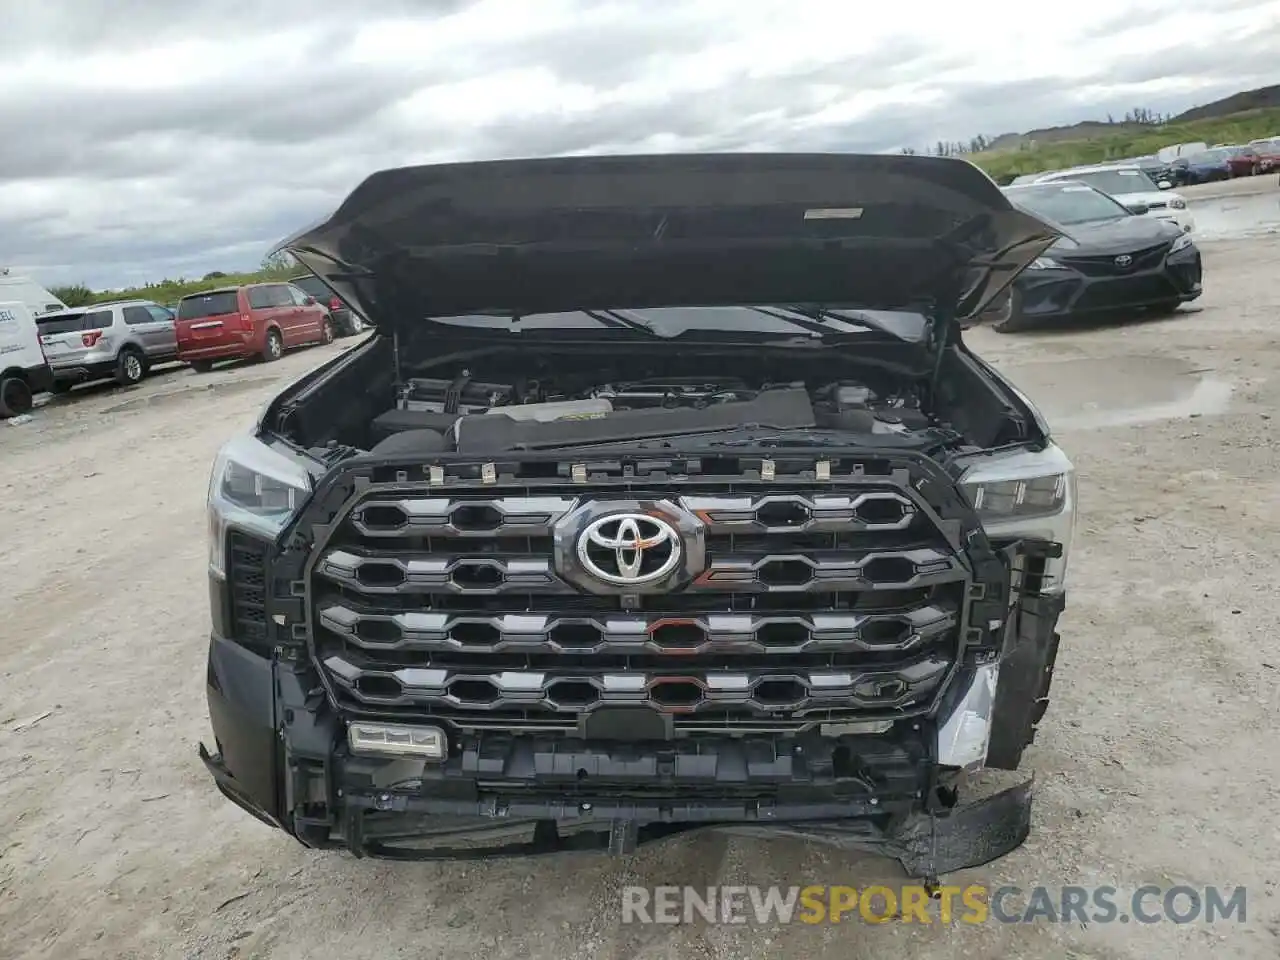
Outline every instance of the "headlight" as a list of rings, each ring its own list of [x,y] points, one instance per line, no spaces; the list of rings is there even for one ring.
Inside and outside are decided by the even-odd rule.
[[[1193,245],[1193,239],[1189,233],[1184,232],[1174,240],[1169,252],[1171,254],[1176,253]]]
[[[961,488],[973,506],[989,537],[996,539],[1041,539],[1062,544],[1062,557],[1047,560],[1043,588],[1050,593],[1064,589],[1066,565],[1075,529],[1076,501],[1076,475],[1069,458],[1053,443],[1040,451],[1021,451],[984,457],[967,469],[961,479]]]
[[[1051,258],[1041,257],[1034,260],[1028,267],[1028,269],[1038,270],[1049,269],[1063,269],[1063,265]]]
[[[277,536],[311,491],[311,478],[300,464],[274,451],[252,436],[241,436],[229,441],[220,451],[214,463],[208,495],[210,550],[210,569],[216,576],[225,577],[225,542],[228,528],[235,527],[272,539]]]
[[[1168,202],[1168,207],[1172,209],[1186,209],[1186,204],[1185,200],[1179,197],[1173,197]]]
[[[1018,480],[1000,480],[974,484],[967,487],[971,501],[978,515],[986,521],[1002,521],[1008,519],[1048,516],[1061,512],[1068,499],[1068,477],[1065,473]]]

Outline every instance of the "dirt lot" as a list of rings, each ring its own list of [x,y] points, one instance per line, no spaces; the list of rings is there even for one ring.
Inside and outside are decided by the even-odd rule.
[[[763,927],[621,925],[618,890],[623,884],[855,883],[899,877],[893,865],[784,842],[699,838],[647,851],[626,862],[597,858],[459,866],[381,864],[310,852],[241,813],[217,795],[196,758],[196,742],[208,732],[203,694],[206,609],[204,495],[210,461],[222,439],[253,416],[284,377],[303,370],[342,345],[204,377],[180,370],[127,393],[107,388],[45,408],[23,426],[0,426],[0,623],[0,958],[377,958],[717,958],[954,957],[1094,960],[1280,956],[1280,749],[1280,643],[1272,605],[1280,575],[1280,457],[1277,450],[1280,237],[1207,246],[1208,291],[1201,305],[1162,322],[1011,337],[973,330],[969,340],[1011,373],[1055,422],[1080,471],[1083,511],[1053,705],[1030,760],[1039,780],[1032,837],[1006,860],[958,879],[993,883],[1248,886],[1248,922],[1207,924],[866,925]]]

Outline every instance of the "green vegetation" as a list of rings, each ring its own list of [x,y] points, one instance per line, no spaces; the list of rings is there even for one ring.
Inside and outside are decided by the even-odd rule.
[[[1075,140],[1064,139],[1041,143],[1030,139],[1008,149],[964,154],[999,182],[1006,182],[1015,176],[1153,154],[1163,147],[1181,142],[1230,143],[1246,143],[1250,140],[1280,134],[1280,108],[1272,107],[1206,119],[1137,125],[1123,124],[1115,134],[1107,134],[1105,125],[1093,129],[1103,131],[1097,135]]]
[[[82,283],[78,284],[49,288],[51,292],[63,303],[70,307],[76,307],[85,306],[94,302],[100,296]]]
[[[91,291],[83,284],[52,288],[51,292],[69,306],[82,306],[106,301],[137,298],[164,304],[170,304],[187,295],[226,286],[285,279],[307,272],[288,256],[274,256],[265,259],[258,271],[239,273],[211,272],[199,279],[167,279],[139,287],[116,291]]]

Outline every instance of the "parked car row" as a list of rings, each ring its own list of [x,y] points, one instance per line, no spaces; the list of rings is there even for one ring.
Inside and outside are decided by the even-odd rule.
[[[1122,201],[1082,178],[1063,178],[1003,188],[1010,200],[1033,215],[1058,227],[1063,236],[1015,280],[1007,293],[984,316],[998,333],[1010,333],[1082,315],[1135,311],[1165,315],[1202,295],[1202,258],[1189,230],[1166,218],[1148,216],[1144,204]]]
[[[71,309],[32,280],[5,276],[0,284],[0,418],[30,411],[37,393],[66,394],[77,384],[110,379],[126,386],[139,383],[156,364],[178,361],[204,373],[221,361],[252,359],[275,361],[288,349],[333,341],[336,336],[357,334],[365,328],[361,320],[314,276],[297,277],[294,281],[248,284],[194,293],[168,306],[145,300],[120,300]]]
[[[1280,138],[1270,138],[1243,145],[1220,145],[1176,157],[1162,165],[1158,174],[1177,186],[1191,185],[1221,181],[1238,177],[1262,175],[1280,169]]]
[[[1244,146],[1230,148],[1233,152],[1228,161],[1232,177],[1261,175],[1280,169],[1280,137],[1256,141]]]
[[[1254,140],[1245,145],[1218,144],[1208,148],[1205,143],[1183,144],[1161,150],[1159,155],[1147,155],[1066,170],[1019,175],[1007,184],[1014,186],[1043,181],[1050,177],[1059,178],[1086,170],[1138,169],[1161,189],[1207,183],[1245,176],[1254,176],[1280,171],[1280,135]]]
[[[1171,223],[1184,232],[1191,232],[1196,224],[1188,209],[1186,199],[1171,189],[1173,185],[1168,179],[1156,179],[1138,163],[1131,162],[1086,166],[1020,177],[1011,186],[1072,181],[1086,184],[1113,198],[1120,204],[1136,212],[1140,207],[1141,215]]]

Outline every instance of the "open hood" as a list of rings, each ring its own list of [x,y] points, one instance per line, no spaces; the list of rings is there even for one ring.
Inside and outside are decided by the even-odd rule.
[[[278,244],[323,280],[358,313],[384,330],[437,317],[496,311],[520,315],[596,308],[807,303],[877,310],[910,310],[948,321],[979,313],[1057,238],[1055,229],[1013,206],[986,174],[964,160],[887,154],[720,154],[578,157],[430,165],[381,171],[367,178],[327,220]]]

